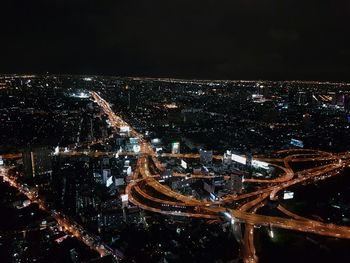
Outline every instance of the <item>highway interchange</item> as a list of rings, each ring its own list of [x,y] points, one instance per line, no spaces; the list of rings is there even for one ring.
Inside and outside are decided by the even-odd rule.
[[[130,202],[145,210],[166,215],[179,216],[212,220],[221,220],[225,218],[231,222],[233,228],[240,227],[241,223],[245,224],[241,251],[244,262],[258,262],[254,244],[254,226],[267,226],[273,235],[272,228],[274,227],[316,234],[330,237],[350,239],[350,227],[329,224],[305,218],[295,214],[279,204],[276,208],[286,216],[284,217],[269,216],[258,214],[259,208],[265,206],[269,200],[278,200],[279,193],[295,185],[311,183],[331,177],[339,175],[343,169],[350,165],[350,153],[340,153],[336,154],[314,150],[295,149],[279,151],[270,156],[253,156],[258,160],[263,161],[281,171],[280,176],[272,179],[265,179],[247,178],[243,182],[260,186],[253,191],[232,195],[228,195],[216,201],[201,200],[181,194],[160,183],[158,179],[159,175],[164,169],[150,143],[140,134],[121,118],[114,113],[108,102],[95,92],[91,92],[91,96],[108,117],[112,127],[118,130],[122,127],[130,127],[130,137],[135,137],[139,139],[140,151],[137,155],[138,160],[132,179],[125,189]],[[89,233],[72,220],[46,206],[44,201],[33,192],[27,189],[8,173],[8,168],[1,168],[0,175],[13,186],[28,197],[32,202],[38,203],[40,208],[50,213],[63,228],[103,255],[111,254],[118,258],[123,258],[117,251],[113,251],[100,242],[97,237]],[[87,152],[71,151],[60,154],[70,156],[87,155],[96,157],[116,154],[112,152]],[[291,167],[291,163],[306,162],[315,162],[319,164],[322,160],[325,164],[302,170],[294,171]],[[199,154],[175,154],[165,153],[161,157],[189,159],[199,159]],[[21,154],[7,154],[2,157],[6,159],[19,158]],[[151,172],[150,163],[156,167],[157,173]],[[197,175],[197,179],[210,178],[206,175]],[[221,160],[224,156],[214,155],[214,159]],[[119,155],[135,155],[135,153],[127,152]],[[175,176],[189,176],[181,174],[175,174]]]
[[[151,160],[160,172],[164,170],[150,144],[139,134],[131,128],[131,136],[139,138],[141,143],[141,151],[133,179],[127,187],[127,193],[131,202],[143,209],[154,212],[169,215],[208,219],[217,219],[228,213],[233,223],[240,222],[246,224],[244,236],[242,253],[245,262],[257,262],[254,244],[254,226],[262,225],[270,227],[275,227],[339,238],[350,238],[350,228],[321,222],[309,219],[296,215],[279,204],[278,209],[286,215],[286,217],[275,217],[256,214],[257,210],[266,204],[268,200],[277,200],[279,193],[292,186],[303,183],[312,183],[316,181],[339,175],[342,170],[350,164],[350,155],[346,153],[335,154],[313,150],[287,150],[276,152],[274,157],[255,156],[260,160],[266,162],[284,171],[280,177],[273,179],[246,179],[245,182],[252,183],[259,183],[264,185],[259,190],[239,195],[229,195],[217,201],[198,200],[192,197],[183,195],[174,191],[157,180],[157,174],[150,173],[149,164]],[[114,113],[107,102],[98,94],[92,91],[92,96],[105,112],[113,127],[130,126]],[[299,171],[294,171],[289,164],[293,162],[318,162],[327,160],[327,164]],[[166,157],[181,158],[199,158],[198,154],[165,154]],[[239,200],[240,206],[234,209],[229,208],[232,203]],[[213,156],[217,159],[223,158],[220,156]]]

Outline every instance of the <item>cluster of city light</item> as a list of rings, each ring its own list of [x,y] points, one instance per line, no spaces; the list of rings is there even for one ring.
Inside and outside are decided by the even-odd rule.
[[[123,203],[129,201],[143,209],[158,213],[169,215],[209,219],[217,219],[223,216],[233,225],[244,221],[247,225],[245,235],[246,242],[244,252],[245,262],[256,262],[255,250],[253,241],[254,225],[261,225],[269,226],[269,236],[273,239],[275,235],[272,227],[276,227],[341,238],[350,238],[350,228],[343,226],[337,226],[303,218],[289,211],[282,206],[278,206],[278,210],[292,218],[275,217],[260,215],[256,213],[259,208],[265,205],[266,199],[277,200],[279,192],[283,192],[283,198],[288,199],[293,198],[293,193],[287,190],[292,186],[304,183],[311,183],[317,180],[321,180],[338,175],[340,171],[350,164],[350,153],[333,154],[319,151],[300,149],[279,151],[276,157],[252,156],[251,161],[252,167],[266,169],[274,167],[284,172],[277,178],[269,179],[261,179],[251,178],[245,179],[245,183],[266,183],[254,191],[241,194],[228,195],[212,201],[196,199],[190,196],[185,196],[160,183],[159,174],[152,174],[148,167],[151,159],[160,173],[165,169],[158,160],[156,152],[150,143],[140,134],[112,111],[110,105],[95,92],[91,92],[92,96],[108,117],[110,125],[121,133],[125,133],[137,141],[134,145],[133,153],[124,153],[120,150],[116,153],[110,153],[117,158],[121,155],[133,154],[138,157],[137,165],[133,174],[135,178],[127,185],[126,194],[122,196]],[[181,166],[187,170],[187,164],[183,159],[190,158],[200,158],[200,154],[179,154],[179,144],[175,142],[172,149],[172,153],[161,153],[163,157],[181,158]],[[290,168],[290,162],[310,162],[328,160],[328,164],[296,172]],[[228,156],[234,161],[247,166],[247,157],[228,152],[223,156],[215,155],[211,157],[221,160]],[[80,232],[61,218],[56,216],[58,222],[68,228],[80,238]],[[32,193],[27,193],[31,201],[37,201],[43,209],[47,209],[46,205]],[[66,150],[61,151],[57,146],[53,154],[75,155],[80,153]],[[242,201],[236,210],[226,209],[238,200]],[[153,195],[157,192],[162,196],[169,197],[171,201]],[[10,180],[11,184],[21,189],[17,183]],[[102,155],[107,153],[93,152],[94,155]],[[109,251],[101,250],[105,253],[112,253]],[[174,177],[182,175],[174,173]],[[136,197],[142,195],[142,200]],[[99,246],[96,250],[101,251]],[[278,157],[279,154],[285,157]]]

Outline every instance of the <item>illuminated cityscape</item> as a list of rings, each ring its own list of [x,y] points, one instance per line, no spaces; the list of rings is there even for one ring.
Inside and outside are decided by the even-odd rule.
[[[349,182],[347,176],[350,164],[349,144],[350,140],[350,87],[347,83],[284,81],[214,81],[47,75],[2,75],[1,80],[1,145],[2,209],[6,212],[2,221],[1,250],[5,260],[46,262],[56,257],[62,262],[181,262],[279,262],[287,254],[291,261],[303,257],[349,259],[346,248],[350,238]],[[271,254],[276,247],[281,251],[272,259]]]
[[[0,88],[0,263],[317,263],[350,262],[350,32],[349,21],[350,1],[241,0],[231,1],[195,0],[89,1],[85,0],[29,1],[10,0],[1,2]]]

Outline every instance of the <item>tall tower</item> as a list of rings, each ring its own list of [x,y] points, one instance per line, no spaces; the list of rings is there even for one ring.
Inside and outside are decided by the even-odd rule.
[[[52,165],[50,156],[50,152],[48,149],[44,148],[35,148],[37,149],[33,149],[25,151],[22,156],[23,159],[24,171],[25,176],[32,178],[42,175],[51,175],[52,173]]]
[[[130,109],[131,105],[131,99],[130,90],[128,85],[126,85],[125,88],[127,90],[128,94],[128,109]]]
[[[346,94],[345,93],[343,102],[344,104],[344,109],[348,112],[350,112],[350,94]]]
[[[90,130],[91,138],[92,142],[94,139],[93,124],[93,118],[92,120],[93,116],[90,120]]]

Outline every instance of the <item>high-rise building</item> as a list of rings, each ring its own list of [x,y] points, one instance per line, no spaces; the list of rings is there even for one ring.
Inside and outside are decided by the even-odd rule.
[[[230,177],[230,179],[227,184],[227,188],[231,191],[235,193],[240,193],[242,192],[243,182],[243,177],[241,175],[235,174],[231,174]]]
[[[106,185],[108,178],[112,177],[111,176],[111,170],[109,169],[103,169],[102,172],[102,180],[104,185]]]
[[[171,150],[172,154],[179,154],[180,152],[180,143],[178,142],[174,142],[170,145],[172,146]]]
[[[308,94],[305,92],[300,92],[302,91],[298,92],[298,105],[304,105],[308,103]]]
[[[211,151],[201,150],[199,151],[200,155],[200,162],[203,164],[207,164],[212,162],[213,156],[213,152]]]
[[[348,112],[350,112],[350,96],[349,94],[345,94],[344,97],[344,109]]]
[[[52,173],[52,164],[50,154],[52,153],[46,148],[36,148],[25,151],[22,156],[23,159],[24,171],[25,176],[33,178],[38,176],[45,175],[51,175]]]

